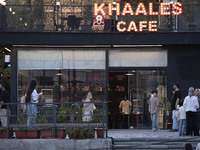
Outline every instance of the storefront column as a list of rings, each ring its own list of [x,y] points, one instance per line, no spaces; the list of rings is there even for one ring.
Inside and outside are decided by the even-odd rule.
[[[106,87],[105,85],[106,91],[106,100],[107,104],[106,105],[106,126],[108,127],[109,126],[108,123],[108,91],[109,77],[109,52],[110,51],[106,50]]]
[[[17,101],[17,52],[16,48],[13,47],[11,50],[11,76],[10,91],[10,103],[16,103]],[[11,105],[11,117],[12,115],[11,120],[11,124],[16,123],[17,119],[17,116],[14,115],[17,115],[17,106],[15,105]]]

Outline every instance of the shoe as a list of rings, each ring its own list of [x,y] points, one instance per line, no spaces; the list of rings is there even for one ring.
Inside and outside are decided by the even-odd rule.
[[[158,128],[156,128],[156,131],[160,131],[160,129]]]
[[[157,131],[155,130],[157,129],[152,129],[153,132]]]
[[[169,129],[169,132],[173,132],[175,131],[171,129],[170,131]]]
[[[177,129],[173,130],[175,129],[172,129],[168,132],[178,132],[178,130]]]

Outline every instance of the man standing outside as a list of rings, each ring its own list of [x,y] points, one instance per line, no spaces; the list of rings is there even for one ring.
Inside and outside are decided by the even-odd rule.
[[[0,97],[0,116],[2,127],[6,127],[7,125],[7,105],[3,104],[4,103],[8,103],[9,101],[9,96],[8,92],[5,87],[5,84],[1,83],[3,84],[0,84],[0,88],[2,91]]]
[[[152,95],[149,101],[149,111],[151,115],[152,125],[152,130],[154,133],[157,129],[158,130],[157,122],[158,112],[159,103],[159,99],[157,95],[157,91],[152,91]]]
[[[181,99],[181,95],[180,86],[178,83],[175,83],[173,86],[174,92],[171,103],[172,117],[173,122],[172,125],[172,130],[169,131],[173,132],[177,132],[178,130],[178,120],[176,116],[177,106],[178,106]]]

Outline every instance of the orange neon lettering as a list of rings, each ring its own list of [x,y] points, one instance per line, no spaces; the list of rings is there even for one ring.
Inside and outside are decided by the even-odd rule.
[[[144,24],[147,24],[147,21],[139,21],[139,31],[142,32],[144,27],[145,28],[148,26]]]
[[[129,32],[133,30],[136,32],[138,31],[136,24],[134,21],[131,21],[127,30]]]
[[[159,12],[154,12],[153,9],[153,3],[149,3],[149,15],[159,15]]]
[[[164,2],[166,3],[160,3],[160,15],[171,15],[171,12],[167,10],[170,10],[170,3]]]
[[[124,28],[119,27],[122,25],[120,24],[125,25],[126,25],[126,22],[122,21],[119,21],[116,26],[118,31],[121,32],[127,31],[126,30],[125,26]]]
[[[182,3],[178,2],[174,2],[176,3],[173,3],[172,8],[176,10],[172,10],[172,13],[175,15],[179,15],[183,13],[183,9],[180,7],[182,7]]]
[[[105,3],[101,3],[100,7],[99,5],[98,7],[98,3],[94,3],[94,16],[97,16],[99,12],[104,16],[106,15],[106,14],[103,8],[105,5]]]
[[[157,21],[149,21],[149,31],[151,31],[156,32],[157,30]]]
[[[123,9],[122,14],[123,16],[129,13],[130,15],[134,15],[134,13],[130,3],[125,3],[125,5]]]
[[[108,6],[108,15],[111,16],[112,16],[112,11],[116,11],[116,15],[119,16],[120,14],[120,3],[116,3],[116,8],[115,6],[114,8],[112,3],[109,3]]]
[[[135,15],[139,15],[140,13],[144,15],[147,15],[147,13],[146,9],[144,5],[144,3],[139,3],[135,13]]]

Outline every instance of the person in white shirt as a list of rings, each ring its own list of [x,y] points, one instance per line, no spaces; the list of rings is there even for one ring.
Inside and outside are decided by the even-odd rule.
[[[186,126],[187,124],[186,130],[186,134],[187,136],[192,135],[192,131],[194,134],[194,136],[199,136],[199,133],[197,127],[197,110],[199,107],[199,105],[197,97],[194,96],[194,88],[192,87],[190,87],[188,91],[188,96],[186,97],[185,98],[183,106],[184,106],[186,113]]]
[[[29,87],[25,96],[26,102],[27,104],[28,102],[27,107],[27,127],[29,127],[29,128],[34,126],[36,122],[37,110],[37,105],[39,96],[43,95],[41,94],[43,93],[38,94],[36,90],[36,82],[35,80],[31,80],[30,85],[29,83]]]
[[[180,101],[179,114],[180,112],[180,125],[179,132],[179,136],[184,136],[185,135],[186,127],[186,112],[184,107],[183,106],[183,101]]]

